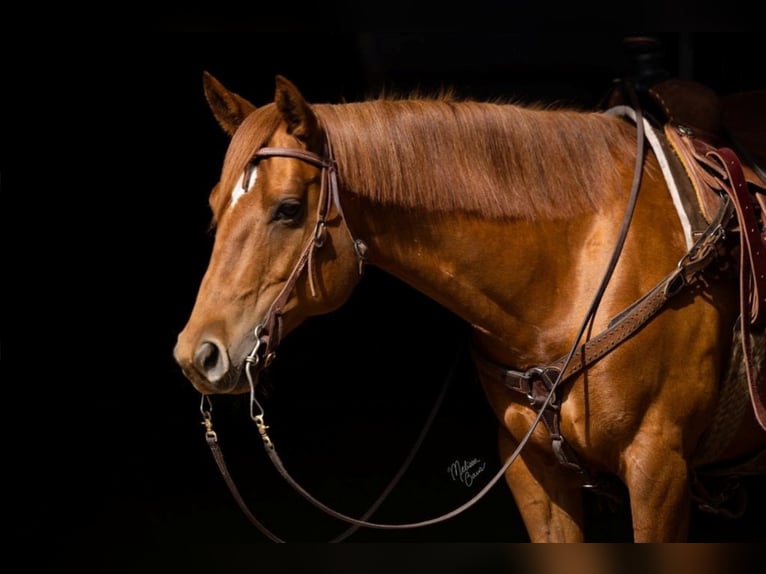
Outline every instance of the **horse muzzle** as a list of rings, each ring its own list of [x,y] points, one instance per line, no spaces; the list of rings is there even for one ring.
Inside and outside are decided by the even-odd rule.
[[[204,394],[233,394],[245,392],[248,387],[242,376],[242,369],[234,366],[224,345],[213,338],[201,340],[196,346],[185,344],[180,337],[173,351],[174,358],[186,377],[197,390]]]

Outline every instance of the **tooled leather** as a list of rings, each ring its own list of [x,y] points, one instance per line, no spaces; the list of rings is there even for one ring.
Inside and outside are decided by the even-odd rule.
[[[728,176],[722,165],[711,158],[710,152],[719,148],[697,136],[695,131],[681,124],[667,123],[664,127],[665,136],[671,147],[680,161],[694,190],[701,209],[707,221],[711,222],[721,202],[722,195],[726,189],[725,182]],[[748,166],[740,162],[745,181],[753,187],[754,191],[753,195],[761,206],[761,213],[764,213],[766,206],[764,195],[766,191],[766,183]]]

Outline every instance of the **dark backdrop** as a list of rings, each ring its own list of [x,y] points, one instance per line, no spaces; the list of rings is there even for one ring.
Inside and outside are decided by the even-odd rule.
[[[7,437],[15,489],[10,491],[11,506],[20,509],[14,528],[28,539],[99,548],[116,541],[163,545],[266,541],[234,504],[205,444],[198,396],[173,363],[171,351],[190,309],[212,245],[206,196],[217,179],[227,141],[207,109],[202,90],[203,69],[258,105],[271,101],[276,73],[286,75],[313,102],[351,101],[386,91],[455,89],[460,96],[556,101],[595,106],[630,65],[621,46],[625,33],[336,32],[328,29],[319,42],[309,34],[253,30],[236,18],[209,21],[202,12],[125,32],[52,34],[43,52],[34,52],[29,41],[9,45],[3,59],[7,85],[4,108],[3,188],[6,259],[13,271],[6,280],[2,364],[10,426]],[[429,300],[390,277],[370,268],[352,299],[339,312],[313,320],[285,341],[268,379],[267,415],[278,450],[294,476],[326,503],[350,514],[361,514],[376,497],[409,451],[454,361],[456,366],[445,403],[414,464],[375,517],[382,522],[413,522],[442,514],[474,496],[501,465],[494,451],[495,426],[464,353],[462,323]],[[324,542],[345,528],[301,500],[277,475],[263,452],[244,397],[215,400],[216,425],[230,468],[256,516],[287,541]],[[762,44],[754,33],[658,33],[669,72],[706,83],[722,94],[763,86],[750,69]],[[451,521],[423,529],[400,531],[360,530],[350,541],[521,542],[528,538],[503,481],[475,506]],[[747,515],[731,522],[695,511],[692,538],[696,541],[763,541],[763,495],[755,490]],[[604,505],[594,497],[589,537],[598,541],[630,541],[628,507]],[[446,469],[452,462],[479,458],[487,467],[472,487],[451,479]]]

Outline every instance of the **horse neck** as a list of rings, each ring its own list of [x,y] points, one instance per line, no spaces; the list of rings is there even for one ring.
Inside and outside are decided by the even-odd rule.
[[[604,242],[589,247],[588,238],[599,232],[613,237],[619,224],[606,208],[597,214],[591,204],[611,199],[624,184],[617,174],[630,181],[632,158],[625,157],[626,166],[616,165],[612,148],[630,149],[632,133],[616,120],[599,115],[525,110],[510,106],[478,106],[462,114],[453,105],[448,116],[442,116],[443,106],[427,116],[442,125],[430,126],[421,120],[412,127],[386,108],[395,128],[379,125],[385,115],[365,108],[364,125],[349,126],[356,117],[343,118],[342,105],[326,125],[333,138],[343,191],[342,201],[352,230],[369,244],[369,262],[417,289],[470,323],[490,339],[527,349],[542,349],[546,344],[542,331],[566,341],[585,309],[583,290],[595,290],[596,274],[574,269],[583,258],[605,261]],[[407,108],[408,114],[422,110]]]
[[[501,358],[508,348],[524,349],[529,356],[513,356],[514,360],[534,360],[533,353],[549,357],[559,352],[560,340],[570,340],[576,322],[585,313],[584,298],[577,294],[583,291],[593,292],[595,274],[585,275],[577,269],[578,263],[594,250],[587,245],[588,231],[597,226],[593,215],[557,221],[498,221],[457,214],[435,214],[369,205],[363,202],[359,207],[367,216],[353,222],[369,247],[369,263],[396,277],[466,321],[475,328],[485,348],[498,348],[497,356]],[[561,249],[560,236],[567,236],[567,250]],[[582,253],[577,258],[571,256],[570,249]]]

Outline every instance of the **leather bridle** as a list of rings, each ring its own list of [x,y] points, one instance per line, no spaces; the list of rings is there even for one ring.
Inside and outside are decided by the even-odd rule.
[[[326,229],[329,215],[333,206],[351,240],[358,259],[358,270],[361,277],[367,255],[367,246],[361,239],[355,238],[349,227],[339,199],[336,164],[327,141],[327,156],[323,157],[313,152],[297,148],[279,147],[263,147],[256,151],[246,168],[243,180],[243,186],[247,186],[252,171],[261,159],[280,157],[297,159],[321,169],[321,179],[316,221],[314,230],[305,245],[296,264],[259,325],[254,328],[256,343],[246,360],[249,366],[257,366],[263,357],[266,366],[273,358],[282,336],[282,320],[284,307],[292,293],[304,267],[308,267],[308,280],[312,295],[316,297],[316,287],[314,281],[314,254],[326,241]]]
[[[353,525],[331,542],[342,541],[361,526],[377,529],[408,529],[426,526],[447,520],[465,511],[481,499],[505,473],[512,462],[519,454],[539,422],[541,415],[537,418],[516,450],[488,484],[470,500],[451,512],[432,519],[414,523],[394,524],[381,524],[367,521],[400,479],[423,440],[442,402],[448,385],[457,366],[458,353],[433,408],[419,437],[399,471],[376,501],[360,519],[348,516],[334,510],[315,498],[291,477],[285,468],[267,431],[263,407],[257,399],[255,391],[259,372],[271,363],[282,335],[282,322],[283,310],[303,270],[307,267],[312,295],[316,293],[313,281],[314,252],[324,244],[329,213],[333,205],[351,240],[358,259],[359,272],[361,276],[367,257],[367,245],[353,234],[343,213],[339,197],[336,166],[328,139],[326,145],[327,157],[297,148],[275,147],[262,147],[254,154],[245,171],[243,185],[250,181],[250,173],[260,159],[275,157],[286,157],[300,160],[320,168],[322,172],[316,224],[286,282],[268,309],[263,319],[254,329],[255,345],[245,360],[245,372],[250,388],[250,415],[257,427],[269,458],[282,476],[295,490],[315,506],[329,515]],[[212,421],[212,404],[208,395],[203,395],[200,405],[207,443],[230,491],[246,517],[268,538],[275,542],[286,542],[273,534],[254,516],[241,496],[227,468]]]
[[[512,390],[524,393],[537,414],[528,431],[496,474],[473,498],[452,511],[432,519],[412,523],[388,524],[369,522],[369,518],[402,475],[423,438],[441,402],[454,365],[418,441],[400,470],[372,507],[359,519],[337,512],[315,498],[291,477],[285,468],[267,431],[263,408],[254,395],[259,372],[270,364],[281,338],[283,309],[304,269],[308,267],[308,278],[312,295],[317,295],[313,279],[315,251],[324,245],[329,214],[334,207],[352,242],[358,261],[360,276],[367,259],[367,245],[351,232],[340,203],[336,164],[328,138],[325,157],[299,148],[264,147],[257,150],[246,169],[244,181],[248,183],[250,172],[260,159],[279,157],[298,159],[321,169],[322,175],[315,227],[291,273],[261,322],[254,329],[255,345],[245,360],[245,371],[250,387],[250,415],[257,427],[269,458],[282,476],[295,490],[320,510],[353,526],[331,542],[340,542],[359,527],[378,529],[409,529],[433,525],[458,515],[478,502],[500,479],[525,446],[540,421],[544,420],[552,436],[554,451],[561,463],[582,473],[585,487],[595,486],[586,470],[577,463],[574,453],[558,432],[558,411],[560,407],[556,392],[560,385],[615,348],[648,321],[702,269],[714,258],[721,232],[732,213],[732,208],[726,200],[715,222],[680,262],[678,268],[663,279],[648,293],[615,318],[601,334],[580,344],[586,330],[592,323],[604,292],[619,259],[636,203],[645,157],[644,120],[638,101],[627,82],[627,91],[632,101],[637,131],[637,149],[633,179],[623,221],[610,262],[568,354],[549,365],[522,371],[514,371],[473,353],[477,367],[500,379]],[[273,534],[256,519],[241,497],[226,467],[212,423],[212,407],[208,395],[203,395],[200,407],[206,429],[206,440],[230,490],[243,512],[258,529],[274,542],[285,542]]]

